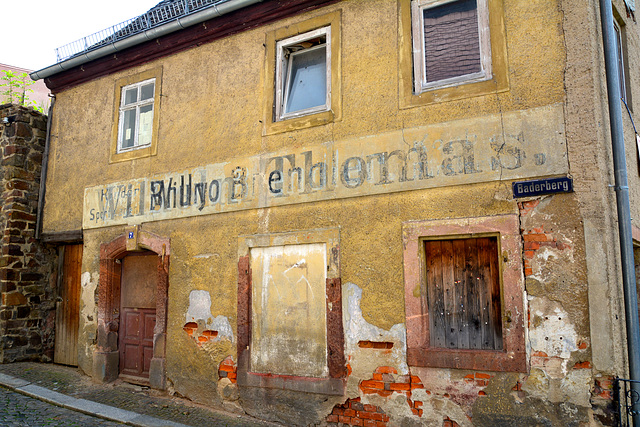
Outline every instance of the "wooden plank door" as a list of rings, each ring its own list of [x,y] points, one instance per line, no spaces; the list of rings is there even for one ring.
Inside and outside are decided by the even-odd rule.
[[[60,274],[58,284],[59,291],[56,306],[55,344],[54,351],[54,363],[77,366],[78,362],[78,351],[79,307],[81,280],[82,244],[62,246],[59,251],[60,261]]]
[[[153,339],[156,320],[156,308],[155,293],[157,285],[157,276],[158,256],[150,252],[145,252],[138,254],[128,255],[122,261],[121,302],[119,337],[120,361],[120,374],[123,378],[143,381],[149,378],[149,367],[153,352]]]

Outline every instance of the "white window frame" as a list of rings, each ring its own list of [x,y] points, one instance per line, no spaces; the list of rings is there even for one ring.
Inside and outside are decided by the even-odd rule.
[[[276,42],[276,64],[275,97],[276,101],[275,110],[276,121],[284,120],[330,110],[331,102],[331,26],[324,27]],[[325,35],[326,73],[326,95],[325,104],[285,114],[288,95],[288,91],[291,63],[287,58],[286,51],[287,47]],[[308,52],[309,50],[316,49],[323,45],[319,45],[296,52]]]
[[[152,108],[152,113],[155,114],[155,106],[154,104],[157,87],[156,82],[156,78],[152,78],[125,86],[121,87],[118,128],[118,132],[117,153],[121,153],[148,147],[152,145],[153,135],[149,142],[145,144],[139,145],[138,141],[140,125],[140,108],[151,104]],[[132,147],[122,147],[124,131],[124,118],[125,112],[136,109],[136,125],[134,131],[134,143]],[[154,92],[152,98],[140,101],[141,93],[141,87],[152,82],[154,83]],[[135,103],[129,104],[125,106],[126,96],[126,91],[134,87],[137,87],[138,99]],[[152,134],[153,132],[153,125],[152,127]]]
[[[488,80],[492,78],[491,57],[491,46],[489,24],[488,0],[476,0],[477,4],[478,27],[481,64],[481,71],[474,73],[430,82],[426,81],[426,66],[424,30],[424,10],[460,0],[413,0],[411,4],[412,12],[412,31],[414,66],[414,91],[418,94],[431,89],[449,87],[464,83],[470,83]]]

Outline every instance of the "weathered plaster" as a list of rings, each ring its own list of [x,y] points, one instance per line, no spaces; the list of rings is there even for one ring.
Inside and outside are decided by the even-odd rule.
[[[79,358],[79,366],[84,367],[83,361],[91,361],[95,347],[97,323],[97,314],[96,291],[99,281],[99,274],[97,271],[91,272],[86,271],[81,274],[80,309],[80,327],[79,340],[81,344],[84,340],[85,345],[78,346]],[[91,372],[91,369],[87,366],[84,372]]]
[[[424,416],[407,415],[409,406],[396,395],[384,404],[400,424],[441,424],[445,415],[463,425],[470,414],[474,425],[576,425],[593,421],[586,408],[595,375],[624,373],[624,333],[619,282],[614,196],[611,171],[597,4],[594,0],[542,0],[534,2],[502,2],[509,88],[469,98],[462,84],[459,98],[403,109],[398,108],[399,50],[404,47],[398,24],[399,0],[347,0],[247,31],[137,67],[106,76],[57,94],[53,122],[44,232],[82,229],[84,189],[173,178],[172,182],[204,170],[221,173],[206,180],[232,178],[236,167],[256,164],[262,191],[256,199],[202,207],[177,208],[162,213],[123,220],[121,224],[139,222],[152,232],[172,239],[167,331],[167,376],[174,391],[203,404],[219,406],[226,392],[214,369],[228,356],[237,360],[233,334],[237,329],[238,236],[340,227],[339,256],[343,284],[345,345],[351,373],[346,391],[351,398],[360,395],[358,385],[380,366],[393,366],[401,373],[417,374],[433,395],[413,393],[424,401]],[[529,340],[530,374],[495,374],[486,386],[466,383],[465,377],[487,373],[454,369],[410,368],[406,364],[401,230],[403,222],[497,216],[519,212],[508,180],[568,173],[574,178],[575,193],[542,198],[538,208],[520,218],[522,236],[540,226],[555,244],[531,255],[531,270],[519,295],[531,304],[532,334]],[[342,118],[330,124],[263,136],[264,60],[265,34],[339,10],[341,14],[342,48]],[[322,191],[278,196],[268,190],[268,175],[276,169],[275,161],[261,170],[260,160],[281,157],[286,181],[291,166],[286,155],[294,155],[297,167],[304,164],[304,152],[311,152],[312,166],[322,161],[328,168],[338,148],[337,170],[349,159],[410,149],[424,139],[432,156],[433,178],[400,182],[397,167],[390,167],[389,183],[381,183],[380,168],[358,170],[359,160],[348,162],[346,184],[361,184],[351,189],[335,174],[338,192]],[[157,155],[116,164],[108,163],[116,80],[162,65]],[[246,388],[237,399],[251,414],[291,425],[319,422],[347,396],[331,397],[277,390]],[[90,319],[97,282],[99,245],[122,233],[122,226],[85,229],[84,279],[79,364],[87,373],[95,337],[95,318]],[[627,138],[633,218],[637,218],[639,186],[633,138]],[[182,329],[190,320],[198,324],[198,334],[210,327],[231,338],[199,344]],[[624,15],[633,64],[638,62],[638,30]],[[500,151],[504,141],[521,143],[527,157],[517,157],[517,151]],[[393,344],[392,349],[361,348],[358,342],[379,340]],[[196,290],[205,301],[204,307],[190,309],[190,294]],[[473,164],[464,144],[447,143],[468,138],[474,139]],[[632,92],[638,92],[639,67],[631,66]],[[544,154],[554,166],[536,164],[536,154]],[[560,330],[536,323],[546,317]],[[281,184],[276,178],[271,185],[277,191]],[[184,73],[184,63],[197,72]],[[526,312],[518,313],[526,326]],[[514,248],[514,257],[526,256]]]
[[[396,368],[400,374],[405,375],[410,372],[406,363],[406,332],[404,323],[395,324],[388,331],[367,322],[362,315],[362,311],[360,306],[362,297],[362,289],[355,284],[348,282],[343,285],[343,313],[345,336],[345,345],[347,362],[352,370],[348,383],[347,394],[352,395],[358,394],[358,379],[367,377],[379,366],[391,366]],[[372,348],[362,348],[357,344],[361,341],[384,342],[391,342],[394,346],[389,350],[380,350]]]
[[[205,329],[216,331],[218,335],[210,341],[216,342],[225,339],[235,344],[233,330],[227,317],[220,315],[213,317],[211,310],[211,297],[209,291],[199,290],[193,290],[189,295],[189,306],[185,315],[185,323],[194,322],[199,324],[200,321],[204,322]]]
[[[542,352],[552,358],[556,357],[562,359],[561,371],[557,372],[549,371],[548,374],[555,378],[561,378],[567,374],[567,364],[572,353],[578,349],[578,342],[579,338],[568,314],[556,303],[551,302],[545,298],[536,297],[530,299],[529,304],[531,320],[530,322],[529,337],[530,348],[533,353]]]

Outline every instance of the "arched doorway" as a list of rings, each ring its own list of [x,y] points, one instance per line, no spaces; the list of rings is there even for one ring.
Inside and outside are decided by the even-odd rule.
[[[97,347],[94,353],[94,376],[101,381],[109,382],[118,378],[121,373],[126,380],[138,379],[157,389],[165,389],[165,346],[170,244],[169,240],[144,231],[135,226],[113,241],[100,245],[100,278],[99,282]],[[142,295],[133,291],[135,280],[139,280],[141,275],[147,289]],[[137,329],[143,331],[137,342],[132,332]],[[154,274],[155,263],[155,279],[147,276]],[[141,303],[149,307],[138,307]],[[149,294],[153,295],[152,300],[148,299]]]

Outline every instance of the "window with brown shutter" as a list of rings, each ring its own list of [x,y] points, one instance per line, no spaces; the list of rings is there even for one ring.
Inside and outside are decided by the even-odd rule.
[[[410,366],[520,372],[527,372],[527,363],[525,339],[526,309],[524,298],[524,282],[519,217],[513,214],[484,217],[411,221],[402,224],[405,294],[405,308],[407,335],[407,361]]]
[[[476,238],[465,238],[446,240],[424,240],[424,245],[426,281],[426,293],[422,295],[425,307],[429,309],[430,332],[430,346],[445,348],[502,350],[502,331],[497,236]]]
[[[462,83],[486,80],[491,78],[491,60],[487,5],[485,0],[412,0],[412,11],[414,54],[415,93],[419,93],[433,88],[456,85]]]

